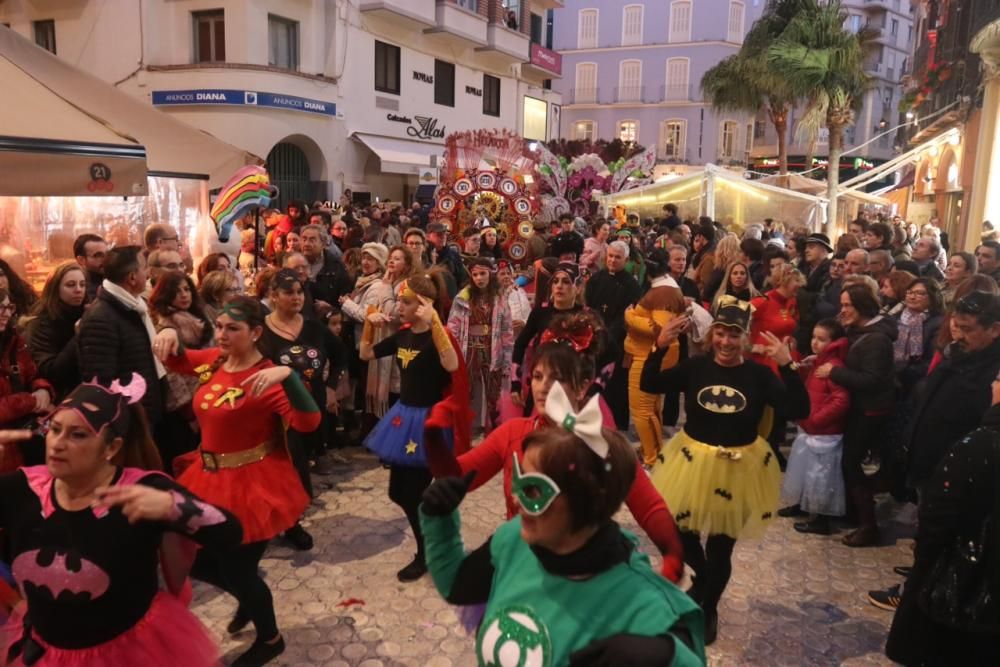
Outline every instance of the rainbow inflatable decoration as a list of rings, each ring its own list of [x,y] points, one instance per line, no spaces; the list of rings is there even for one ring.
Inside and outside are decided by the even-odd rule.
[[[233,224],[242,217],[256,208],[269,206],[271,201],[277,197],[277,188],[271,185],[267,171],[262,166],[250,165],[239,170],[223,187],[210,211],[210,216],[215,224],[220,242],[228,241]]]

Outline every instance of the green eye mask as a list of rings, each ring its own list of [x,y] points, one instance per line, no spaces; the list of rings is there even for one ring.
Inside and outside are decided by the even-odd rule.
[[[517,454],[513,455],[513,464],[512,491],[524,511],[531,516],[537,516],[543,514],[551,505],[561,492],[556,482],[546,475],[539,473],[522,474]]]

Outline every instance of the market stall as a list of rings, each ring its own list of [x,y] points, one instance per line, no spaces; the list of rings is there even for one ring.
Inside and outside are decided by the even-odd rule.
[[[262,163],[259,158],[185,124],[60,59],[11,30],[0,25],[0,75],[9,93],[8,81],[19,81],[14,104],[7,104],[1,112],[2,134],[15,136],[0,165],[5,178],[0,180],[0,258],[26,250],[30,254],[19,263],[35,266],[42,277],[50,266],[71,256],[72,239],[84,232],[98,233],[114,244],[139,243],[146,225],[163,221],[176,227],[198,257],[216,233],[208,217],[210,189],[222,186],[242,165]],[[81,162],[87,166],[82,190],[70,180],[39,179],[26,190],[22,179],[7,178],[15,159],[23,166],[44,160],[54,175],[65,169],[75,174]],[[103,153],[90,153],[80,147],[89,144],[107,144]],[[110,171],[110,179],[90,178]],[[138,162],[148,178],[138,177]],[[90,181],[104,181],[88,189]]]
[[[624,206],[627,213],[636,213],[641,218],[659,218],[663,216],[663,205],[671,202],[677,205],[680,218],[695,219],[703,215],[723,223],[740,227],[769,218],[782,222],[789,227],[803,226],[819,231],[825,221],[826,202],[823,198],[756,181],[748,180],[728,170],[709,164],[703,170],[675,178],[660,181],[638,188],[600,197],[600,206],[606,214],[617,206]]]

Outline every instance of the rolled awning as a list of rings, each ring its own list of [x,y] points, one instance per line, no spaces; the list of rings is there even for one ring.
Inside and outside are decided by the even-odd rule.
[[[11,102],[0,106],[0,195],[21,196],[66,196],[111,195],[140,196],[147,194],[147,166],[145,149],[130,137],[115,131],[58,96],[8,61],[0,57],[0,77]]]
[[[353,138],[359,141],[379,158],[382,172],[412,175],[419,175],[422,168],[429,168],[436,165],[432,164],[433,156],[441,156],[445,150],[443,145],[427,143],[361,133],[354,133]]]

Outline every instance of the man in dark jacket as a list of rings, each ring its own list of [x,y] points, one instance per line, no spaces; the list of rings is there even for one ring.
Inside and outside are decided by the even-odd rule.
[[[354,287],[345,266],[327,247],[328,239],[326,232],[320,225],[306,225],[300,232],[302,253],[309,263],[309,272],[310,276],[309,289],[314,299],[332,305],[339,305],[339,298],[350,293]]]
[[[912,259],[917,265],[919,269],[919,276],[932,279],[940,283],[944,281],[944,275],[940,269],[936,264],[936,260],[941,250],[941,248],[937,241],[931,238],[924,237],[917,240],[912,252]]]
[[[453,282],[448,284],[449,296],[453,298],[458,289],[464,286],[468,280],[468,275],[463,263],[459,254],[447,244],[448,227],[443,223],[439,222],[433,222],[427,225],[426,238],[430,247],[429,251],[434,265],[443,265],[448,271]]]
[[[76,261],[85,271],[87,280],[86,293],[86,303],[93,301],[104,277],[103,268],[107,253],[107,244],[103,238],[95,234],[81,234],[75,239],[73,248]]]
[[[154,357],[152,349],[153,327],[146,305],[141,296],[146,286],[147,274],[146,261],[139,246],[121,246],[108,251],[104,267],[105,280],[95,301],[82,318],[78,338],[81,376],[86,382],[94,378],[106,386],[116,379],[127,385],[134,371],[145,379],[146,389],[142,402],[151,426],[155,430],[163,417],[164,395],[161,381],[167,372]],[[169,460],[163,448],[170,444],[157,440],[166,464]]]
[[[983,292],[973,292],[956,303],[950,326],[954,340],[947,350],[946,358],[929,374],[923,387],[916,390],[915,408],[906,440],[909,452],[908,480],[911,486],[919,490],[930,476],[948,449],[954,442],[977,426],[990,405],[992,383],[1000,370],[1000,298]]]
[[[636,303],[640,296],[640,287],[635,278],[624,269],[630,252],[628,245],[621,241],[613,241],[607,250],[606,268],[593,275],[587,283],[585,290],[585,302],[588,307],[600,314],[607,328],[615,366],[604,393],[619,430],[627,430],[629,425],[628,370],[622,364],[626,330],[624,316],[626,309]]]

